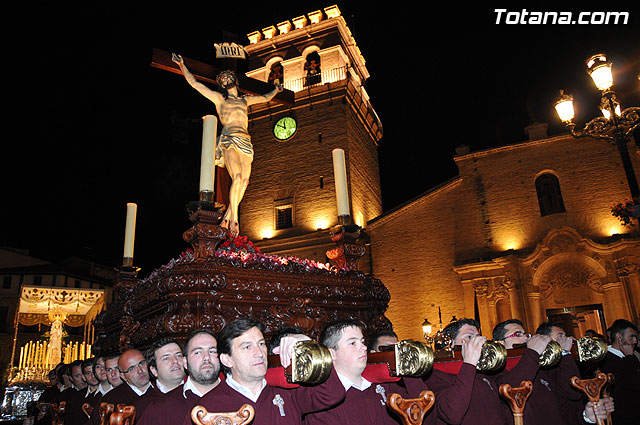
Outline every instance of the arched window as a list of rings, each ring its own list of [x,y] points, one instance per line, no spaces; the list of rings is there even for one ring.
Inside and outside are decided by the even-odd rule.
[[[558,178],[554,175],[550,173],[544,173],[536,179],[535,183],[539,204],[541,216],[545,216],[551,214],[561,213],[565,212],[565,208],[561,192]]]
[[[306,60],[304,65],[305,73],[305,86],[309,86],[321,83],[321,79],[320,56],[316,50],[306,56]]]
[[[268,82],[273,84],[277,83],[282,84],[284,83],[284,70],[283,66],[281,62],[276,62],[271,66],[270,71],[268,78]]]

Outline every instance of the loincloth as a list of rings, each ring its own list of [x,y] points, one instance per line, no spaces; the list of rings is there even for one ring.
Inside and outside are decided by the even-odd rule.
[[[250,136],[245,134],[232,134],[230,135],[220,135],[217,142],[216,149],[215,165],[222,167],[224,167],[224,161],[223,150],[227,150],[232,148],[236,149],[240,153],[249,156],[252,162],[254,153],[254,152]]]

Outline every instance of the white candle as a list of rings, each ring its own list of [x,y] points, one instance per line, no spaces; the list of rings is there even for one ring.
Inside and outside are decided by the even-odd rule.
[[[201,160],[200,183],[199,192],[213,192],[214,188],[215,174],[214,175],[215,165],[215,156],[217,129],[217,118],[213,115],[206,115],[203,119],[203,130],[202,141]]]
[[[123,258],[133,258],[134,247],[137,205],[134,203],[127,203],[127,212],[126,219],[125,236],[124,249]]]
[[[350,214],[349,202],[347,184],[345,154],[343,149],[334,149],[332,152],[336,193],[338,216],[349,216]]]

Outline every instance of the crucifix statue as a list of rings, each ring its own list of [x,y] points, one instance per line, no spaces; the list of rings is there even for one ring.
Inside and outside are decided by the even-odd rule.
[[[280,85],[268,92],[273,85],[235,73],[224,71],[215,66],[206,63],[173,54],[154,48],[151,66],[174,73],[183,75],[189,84],[214,103],[222,126],[222,130],[216,148],[216,165],[225,167],[232,181],[229,189],[227,209],[220,225],[227,228],[233,237],[239,235],[238,207],[248,184],[253,156],[253,149],[248,131],[248,109],[250,105],[272,100],[288,106],[293,106],[295,95],[292,91],[283,89]],[[226,95],[208,88],[204,83],[212,83],[218,85]]]
[[[239,233],[238,212],[239,204],[248,185],[253,157],[253,148],[248,130],[248,107],[254,104],[268,102],[284,89],[278,83],[275,89],[263,95],[239,95],[238,88],[238,79],[233,71],[227,70],[220,72],[216,78],[219,87],[226,91],[226,95],[211,89],[204,84],[197,81],[185,64],[181,56],[174,54],[172,59],[180,68],[187,82],[195,89],[215,105],[222,126],[222,130],[216,145],[215,164],[226,168],[232,181],[229,191],[229,204],[222,221],[221,226],[227,228],[231,235],[236,237]]]

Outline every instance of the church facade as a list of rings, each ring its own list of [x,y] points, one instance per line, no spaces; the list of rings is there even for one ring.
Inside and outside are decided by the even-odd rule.
[[[457,177],[368,223],[375,276],[384,282],[392,294],[388,316],[404,338],[422,337],[421,323],[425,318],[438,325],[440,310],[444,327],[453,316],[479,319],[484,335],[489,336],[497,323],[510,318],[521,319],[530,333],[544,320],[563,322],[567,331],[578,338],[591,328],[603,334],[616,318],[637,321],[640,310],[640,239],[636,228],[626,228],[609,212],[613,203],[630,197],[617,147],[594,139],[576,139],[568,135],[547,137],[544,125],[530,126],[530,141],[472,153],[460,148],[454,159],[460,172]],[[636,144],[629,144],[635,170],[640,167]]]
[[[617,317],[637,321],[640,313],[640,238],[636,228],[625,228],[610,213],[611,204],[628,198],[628,188],[617,148],[602,141],[587,139],[577,140],[568,135],[548,137],[543,123],[528,127],[529,141],[477,152],[459,149],[454,159],[460,174],[393,210],[382,213],[377,145],[382,137],[382,127],[363,86],[369,75],[365,62],[336,6],[283,22],[249,34],[249,77],[268,82],[279,82],[296,93],[294,107],[271,103],[250,109],[250,129],[255,150],[251,182],[240,207],[241,230],[265,252],[327,261],[325,252],[335,246],[329,239],[329,228],[338,223],[331,151],[337,147],[345,150],[351,219],[366,230],[368,251],[358,267],[384,283],[392,295],[387,315],[401,338],[423,339],[421,324],[426,319],[437,325],[442,315],[443,327],[453,317],[478,318],[484,334],[490,336],[493,325],[508,318],[520,318],[531,333],[545,319],[561,320],[571,335],[580,336],[589,328],[603,333]],[[635,170],[640,170],[640,160],[635,143],[629,146]]]

